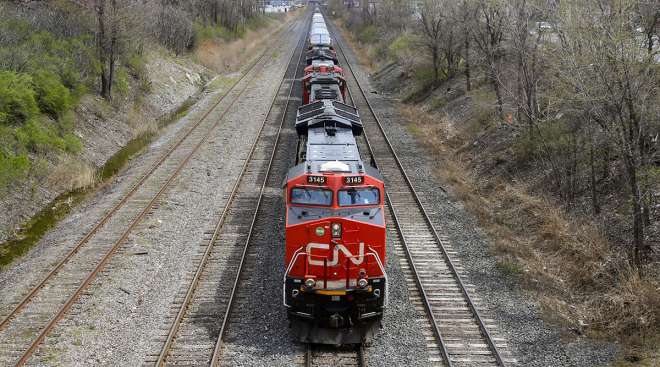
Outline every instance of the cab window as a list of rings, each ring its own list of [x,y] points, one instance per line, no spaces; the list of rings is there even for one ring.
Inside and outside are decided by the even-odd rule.
[[[332,200],[333,194],[331,190],[322,189],[314,188],[310,188],[296,187],[291,190],[291,203],[294,204],[312,205],[329,206],[332,204]]]
[[[379,189],[375,188],[351,188],[353,189],[341,190],[338,193],[338,202],[339,206],[369,205],[375,205],[380,203],[380,193]]]

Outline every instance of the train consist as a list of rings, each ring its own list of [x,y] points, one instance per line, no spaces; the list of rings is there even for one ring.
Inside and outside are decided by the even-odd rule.
[[[386,245],[386,231],[384,211],[384,180],[376,168],[363,162],[355,138],[362,134],[363,127],[357,109],[345,103],[347,88],[323,15],[317,12],[313,16],[306,57],[307,64],[302,82],[304,104],[298,109],[295,127],[299,136],[296,165],[289,170],[284,185],[284,195],[286,206],[286,250],[283,298],[293,332],[300,342],[341,345],[369,342],[380,327],[383,313],[387,303],[387,279],[385,267]]]

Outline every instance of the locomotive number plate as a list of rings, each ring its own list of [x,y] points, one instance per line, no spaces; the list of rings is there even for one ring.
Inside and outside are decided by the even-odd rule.
[[[344,179],[344,184],[347,185],[360,185],[364,183],[364,177],[362,176],[345,176]]]
[[[325,185],[327,182],[327,178],[324,176],[307,176],[307,182],[308,184]]]

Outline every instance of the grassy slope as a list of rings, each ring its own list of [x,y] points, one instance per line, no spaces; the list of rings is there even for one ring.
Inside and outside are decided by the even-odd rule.
[[[170,89],[196,82],[188,80],[195,72],[219,73],[209,84],[196,86],[197,90],[226,91],[237,79],[236,74],[267,45],[268,41],[258,35],[271,34],[282,28],[296,13],[291,13],[284,17],[263,17],[251,22],[244,31],[234,34],[223,32],[208,34],[199,37],[198,47],[190,54],[177,56],[157,46],[146,48],[142,60],[132,59],[128,66],[136,74],[122,86],[111,103],[85,92],[84,85],[77,85],[81,95],[70,98],[62,111],[63,118],[46,116],[35,100],[31,110],[40,125],[53,126],[46,134],[25,129],[19,125],[4,128],[0,123],[0,140],[6,150],[10,137],[13,145],[11,150],[18,158],[13,165],[5,164],[7,160],[0,149],[0,199],[3,191],[28,201],[40,201],[29,205],[43,208],[28,219],[13,218],[12,222],[22,221],[9,240],[0,244],[0,270],[24,254],[51,228],[69,213],[72,207],[83,200],[87,194],[119,172],[131,158],[138,154],[158,135],[160,128],[182,117],[190,106],[191,100],[185,100],[182,105],[169,112],[159,110],[170,109],[169,105],[156,106],[144,101],[152,95],[162,95],[155,100],[169,99],[174,91],[155,90],[166,88]],[[113,124],[107,124],[108,119],[116,120],[133,138],[126,139],[126,145],[110,157],[99,151],[93,153],[96,162],[86,162],[81,155],[81,145],[89,142],[71,134],[81,122],[75,119],[106,121],[96,127],[92,136],[106,136],[102,129]],[[42,191],[55,192],[58,197],[51,203],[41,202],[43,198],[19,193],[21,187],[34,187]],[[209,63],[202,57],[211,48],[216,51],[216,59],[223,59],[222,67]],[[38,96],[33,90],[36,86],[30,82],[32,76],[25,74],[28,97],[37,100]],[[25,130],[40,139],[37,146],[30,134],[22,140],[15,138],[20,134],[26,135]],[[146,62],[154,57],[159,59],[158,67],[147,67]],[[2,75],[0,70],[0,95],[2,91]],[[31,33],[25,23],[23,31]],[[48,164],[36,165],[41,161],[48,161]],[[120,136],[111,138],[121,142]],[[17,211],[16,216],[26,215]],[[30,151],[33,146],[40,150]],[[0,99],[0,108],[5,100]],[[98,146],[92,142],[92,149]],[[154,114],[164,115],[157,118]],[[3,104],[10,107],[15,104]]]

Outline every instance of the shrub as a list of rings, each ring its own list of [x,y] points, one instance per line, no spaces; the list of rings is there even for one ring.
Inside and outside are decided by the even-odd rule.
[[[38,104],[42,112],[49,115],[54,118],[58,117],[72,106],[72,98],[69,90],[62,83],[59,76],[47,70],[42,70],[33,74],[33,82]]]
[[[358,40],[363,43],[370,44],[376,43],[378,35],[376,26],[372,25],[370,25],[365,27],[359,32],[358,36]]]
[[[128,71],[134,79],[141,79],[146,77],[147,73],[145,59],[141,54],[135,53],[128,58],[127,63]]]
[[[29,170],[30,166],[30,162],[26,154],[21,154],[17,155],[0,150],[0,188],[4,188],[16,180],[25,176]]]
[[[396,57],[394,58],[400,59],[409,57],[408,51],[411,49],[412,41],[412,37],[409,33],[404,33],[395,39],[390,45],[388,49],[391,56]]]
[[[43,122],[37,119],[32,119],[23,126],[16,130],[16,136],[20,144],[32,152],[35,153],[45,154],[53,150],[60,151],[65,150],[66,146],[65,141],[58,134],[53,124],[47,122]]]
[[[39,111],[32,85],[32,80],[28,75],[16,73],[12,71],[0,71],[0,124],[9,125],[19,125],[38,115]]]
[[[527,163],[536,159],[544,157],[558,157],[570,152],[571,146],[569,139],[570,132],[568,126],[562,121],[552,121],[539,125],[537,130],[531,136],[526,130],[523,134],[519,135],[513,145],[514,157],[518,163]]]
[[[129,78],[128,74],[124,68],[118,67],[115,74],[114,83],[115,90],[120,94],[118,95],[124,96],[128,95],[129,89]]]
[[[161,44],[178,54],[182,53],[193,46],[193,41],[197,42],[196,34],[198,29],[197,24],[193,24],[191,19],[187,12],[172,5],[169,5],[162,14],[156,27],[157,37]]]
[[[67,133],[63,135],[64,146],[65,150],[70,153],[78,153],[83,150],[82,149],[83,147],[82,143],[79,138],[75,135],[71,133]]]
[[[263,28],[267,26],[272,22],[273,18],[272,16],[258,15],[248,19],[246,26],[247,29],[252,30],[257,30]]]
[[[194,23],[194,35],[195,45],[199,45],[205,41],[211,41],[221,39],[227,41],[232,40],[236,38],[236,34],[228,29],[222,26],[218,25],[208,25],[206,26],[199,23]]]

